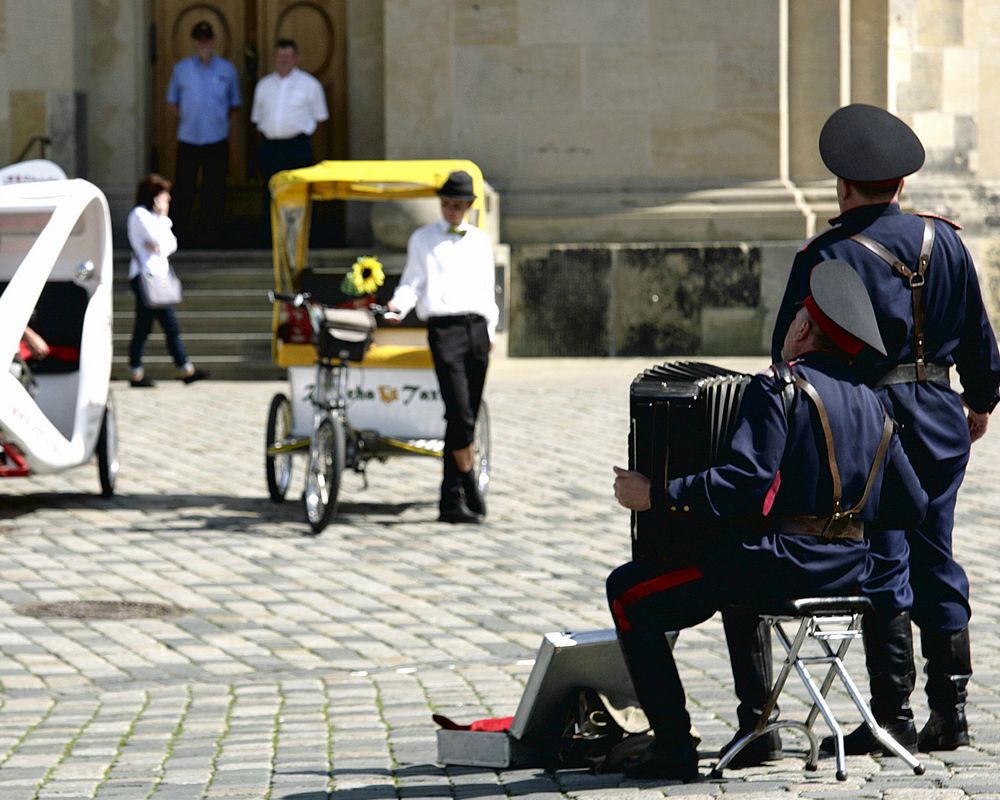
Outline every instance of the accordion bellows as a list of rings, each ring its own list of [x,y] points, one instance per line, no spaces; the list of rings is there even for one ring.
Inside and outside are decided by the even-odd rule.
[[[744,390],[751,376],[702,362],[669,362],[646,369],[632,381],[630,392],[629,468],[646,475],[655,485],[664,486],[669,479],[701,471],[718,462],[728,449]],[[690,522],[681,530],[667,528],[667,511],[654,505],[650,511],[632,513],[631,530],[633,560],[683,561],[698,554],[706,532],[704,523]]]

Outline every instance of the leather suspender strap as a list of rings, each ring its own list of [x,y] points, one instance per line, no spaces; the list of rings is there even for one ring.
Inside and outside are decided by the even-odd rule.
[[[820,396],[814,387],[803,376],[795,375],[795,386],[806,394],[813,403],[817,411],[826,446],[833,491],[832,507],[833,513],[826,520],[821,534],[825,539],[845,538],[845,530],[854,525],[853,521],[867,503],[879,470],[886,456],[893,431],[893,423],[887,412],[883,408],[883,428],[881,438],[868,474],[862,497],[856,505],[845,511],[842,507],[842,482],[837,464],[833,439],[827,412]],[[795,518],[799,523],[806,518]]]
[[[841,513],[842,488],[840,474],[837,464],[833,439],[827,412],[821,398],[811,383],[801,376],[795,375],[795,385],[808,396],[816,408],[825,442],[827,452],[828,464],[832,482],[833,492],[833,513],[835,517]]]
[[[906,279],[911,291],[914,326],[913,331],[913,342],[917,382],[923,383],[928,380],[925,359],[924,308],[922,293],[925,282],[925,274],[928,267],[935,237],[935,229],[933,219],[925,217],[922,242],[916,270],[911,269],[904,264],[890,251],[878,242],[863,234],[855,234],[849,238],[865,247],[888,264],[898,273]]]
[[[883,411],[883,429],[879,444],[868,476],[862,497],[856,505],[846,513],[853,515],[859,513],[867,503],[870,493],[873,487],[878,470],[885,458],[893,432],[893,422],[884,408]]]

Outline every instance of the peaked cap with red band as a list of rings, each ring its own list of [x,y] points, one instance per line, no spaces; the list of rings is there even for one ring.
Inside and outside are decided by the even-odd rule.
[[[855,356],[867,345],[882,355],[887,354],[881,337],[871,299],[860,277],[847,263],[837,260],[827,260],[815,266],[810,275],[810,295],[804,300],[804,306],[821,331],[835,344],[851,356]]]
[[[857,103],[840,108],[829,117],[821,131],[819,141],[819,152],[824,163],[833,174],[853,182],[888,185],[919,170],[924,164],[925,152],[920,140],[909,126],[891,113],[875,106]]]

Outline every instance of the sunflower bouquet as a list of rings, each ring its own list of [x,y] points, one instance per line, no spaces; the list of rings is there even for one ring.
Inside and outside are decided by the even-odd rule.
[[[373,256],[360,256],[343,277],[340,288],[346,296],[358,298],[368,296],[373,296],[384,282],[385,277],[381,262]]]

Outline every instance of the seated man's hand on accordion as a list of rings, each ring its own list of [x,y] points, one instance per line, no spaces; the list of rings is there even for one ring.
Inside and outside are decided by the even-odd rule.
[[[651,506],[650,495],[650,481],[640,473],[615,466],[613,468],[616,475],[614,489],[616,498],[621,505],[632,510],[639,511],[649,510]]]

